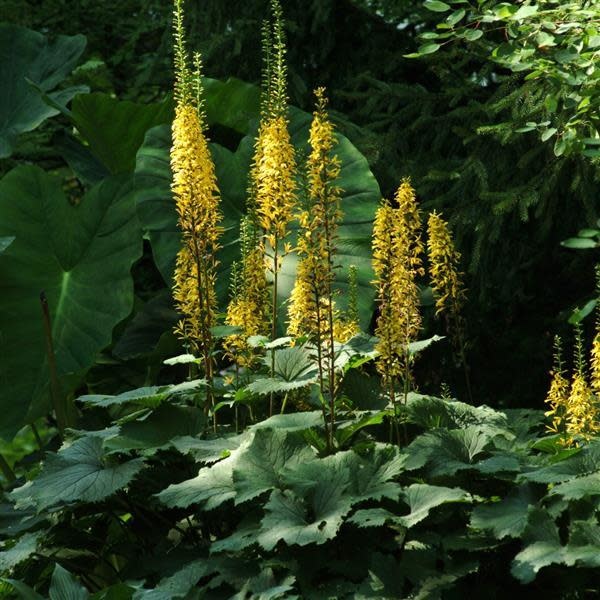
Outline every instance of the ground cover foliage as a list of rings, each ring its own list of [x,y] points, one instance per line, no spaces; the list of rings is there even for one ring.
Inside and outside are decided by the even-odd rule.
[[[600,505],[600,327],[592,267],[600,241],[595,198],[598,152],[595,2],[570,3],[426,2],[318,2],[308,10],[291,3],[236,2],[186,6],[185,24],[175,19],[175,78],[173,74],[171,4],[129,0],[111,30],[91,26],[106,19],[107,6],[84,2],[66,12],[59,1],[23,13],[21,25],[0,24],[0,79],[11,92],[0,105],[0,426],[3,493],[0,508],[0,597],[29,599],[324,598],[504,598],[512,593],[563,599],[599,595]],[[530,307],[544,276],[525,286],[530,270],[555,271],[557,287],[577,273],[577,280],[547,307]],[[511,359],[486,351],[486,340],[509,322]],[[363,72],[351,60],[339,20],[356,30]],[[506,370],[524,352],[541,386]],[[557,344],[546,406],[553,334],[574,326]],[[116,53],[103,54],[114,38],[127,40]],[[520,313],[534,310],[537,318],[521,329]],[[187,48],[201,47],[205,70]],[[285,196],[293,200],[288,217],[282,217]],[[585,340],[594,337],[590,361]]]

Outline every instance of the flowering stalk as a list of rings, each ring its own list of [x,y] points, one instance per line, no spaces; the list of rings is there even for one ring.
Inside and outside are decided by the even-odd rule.
[[[305,335],[315,340],[318,355],[320,388],[322,396],[328,398],[329,407],[328,440],[332,448],[335,417],[336,380],[335,363],[335,325],[338,315],[335,306],[333,289],[335,248],[338,224],[341,219],[340,200],[341,190],[336,184],[340,171],[340,161],[333,151],[336,141],[333,125],[327,116],[325,90],[319,87],[315,92],[317,101],[310,130],[309,141],[311,151],[307,161],[308,196],[306,204],[299,214],[300,232],[297,249],[301,259],[298,266],[297,277],[290,301],[288,334],[296,336]]]
[[[195,72],[191,72],[185,44],[182,0],[176,0],[174,24],[175,34],[175,117],[172,127],[171,167],[173,174],[172,191],[175,199],[179,228],[182,233],[182,246],[177,256],[175,269],[173,293],[176,305],[182,317],[176,327],[176,333],[190,346],[191,350],[201,355],[208,387],[208,405],[215,405],[212,389],[214,340],[211,331],[216,319],[216,305],[215,282],[217,262],[215,256],[219,246],[221,214],[219,208],[219,194],[214,167],[205,134],[205,126],[201,103],[201,67],[199,54],[194,57]],[[216,415],[213,423],[216,429]]]
[[[227,309],[226,324],[241,327],[242,333],[227,337],[224,344],[226,350],[235,361],[238,366],[245,367],[251,367],[255,361],[254,349],[248,344],[247,338],[251,336],[264,334],[268,323],[268,306],[269,302],[264,262],[264,253],[251,213],[242,220],[240,228],[240,239],[242,255],[242,260],[233,273],[232,297]]]
[[[403,380],[403,396],[406,401],[411,382],[411,364],[410,343],[416,339],[421,326],[421,318],[419,310],[420,298],[416,277],[422,273],[422,255],[423,247],[420,237],[420,217],[414,192],[408,180],[404,180],[395,196],[399,207],[394,209],[388,201],[383,201],[376,213],[373,232],[373,268],[375,272],[379,313],[376,328],[378,357],[376,367],[381,375],[394,410],[394,422],[398,444],[401,440],[398,425],[398,403],[396,397],[396,382],[400,376]]]
[[[581,325],[578,323],[575,327],[575,367],[567,408],[567,431],[571,440],[577,437],[587,441],[600,431],[600,424],[597,403],[595,396],[587,383]]]
[[[255,212],[258,224],[263,230],[265,245],[269,248],[272,258],[270,269],[272,276],[271,315],[271,339],[277,338],[278,302],[278,279],[282,258],[291,248],[286,242],[289,224],[292,219],[296,198],[296,172],[295,153],[288,130],[287,109],[287,70],[285,62],[286,51],[282,12],[279,0],[271,0],[271,7],[273,15],[273,24],[272,35],[267,30],[263,30],[263,42],[269,47],[265,49],[265,60],[266,98],[263,94],[263,112],[255,148],[255,154],[251,172],[252,180],[251,187],[255,196]],[[269,413],[273,414],[274,399],[271,395]],[[274,351],[272,351],[271,372],[274,370]]]
[[[459,361],[463,366],[468,397],[470,402],[473,401],[469,370],[466,359],[464,335],[464,322],[461,313],[465,298],[465,291],[461,279],[462,275],[459,271],[459,267],[461,255],[456,249],[447,223],[441,216],[434,211],[428,217],[428,249],[432,287],[436,301],[436,315],[443,313],[446,318],[447,328],[451,335],[459,356]]]
[[[591,389],[600,401],[600,264],[596,268],[596,287],[597,301],[595,327],[595,333],[592,345],[590,365],[591,369]]]
[[[566,446],[571,444],[567,428],[569,393],[569,382],[565,377],[562,356],[562,342],[560,336],[555,336],[554,343],[554,364],[551,373],[551,382],[545,402],[549,405],[549,410],[544,414],[551,418],[551,422],[547,427],[548,431],[560,436],[562,444]]]

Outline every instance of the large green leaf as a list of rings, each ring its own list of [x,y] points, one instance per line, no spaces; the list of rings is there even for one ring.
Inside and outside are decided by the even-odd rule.
[[[49,594],[49,600],[87,600],[89,597],[89,593],[75,577],[75,576],[58,564],[56,564],[53,572]]]
[[[295,346],[274,351],[274,377],[267,377],[258,379],[247,386],[247,389],[253,393],[265,395],[274,392],[285,392],[312,384],[317,381],[317,368],[307,349],[300,346]],[[268,357],[264,360],[268,363],[272,360]]]
[[[13,491],[11,496],[18,506],[34,506],[39,512],[51,506],[75,502],[97,502],[106,498],[127,485],[144,466],[144,459],[138,458],[121,463],[106,456],[103,447],[103,435],[91,433],[62,448],[58,453],[48,455],[41,473],[38,477]]]
[[[34,533],[26,533],[22,536],[8,549],[0,551],[0,573],[6,572],[12,569],[19,564],[24,561],[37,551],[38,543],[42,535],[41,531]]]
[[[470,494],[459,488],[452,488],[414,483],[405,492],[405,501],[409,506],[411,510],[410,514],[401,517],[399,520],[401,524],[408,528],[412,527],[427,517],[432,509],[443,504],[450,503],[467,503],[472,501]]]
[[[408,457],[406,463],[406,470],[417,469],[427,465],[427,471],[431,477],[436,477],[452,475],[463,470],[474,469],[477,462],[484,452],[488,449],[497,430],[481,426],[469,426],[464,429],[448,430],[441,429],[424,434],[416,438],[407,448]]]
[[[254,435],[252,441],[245,451],[236,462],[233,471],[233,478],[236,491],[235,504],[244,502],[253,498],[266,491],[282,486],[282,469],[304,464],[314,458],[314,452],[306,444],[301,436],[278,430],[258,429]]]
[[[0,315],[0,406],[2,413],[0,435],[10,437],[29,419],[33,419],[48,410],[48,371],[40,305],[40,292],[45,291],[50,311],[58,377],[84,372],[92,365],[98,353],[111,342],[113,327],[130,313],[133,303],[133,283],[130,272],[133,263],[141,256],[142,246],[141,234],[132,199],[130,179],[110,178],[90,190],[76,206],[70,203],[62,192],[59,180],[32,166],[21,166],[8,173],[0,182],[0,236],[16,236],[15,240],[3,254],[0,263],[3,308]],[[63,381],[63,392],[69,392],[68,383]]]
[[[225,302],[227,290],[227,276],[232,262],[239,257],[238,236],[239,220],[244,211],[249,163],[251,162],[258,115],[258,103],[253,100],[247,84],[228,83],[220,85],[212,83],[206,88],[206,107],[209,122],[247,133],[233,153],[216,144],[210,144],[215,162],[223,203],[225,233],[219,258],[221,265],[219,294],[221,302]],[[342,207],[344,218],[339,230],[337,262],[342,266],[337,271],[336,289],[340,290],[339,305],[344,306],[347,300],[347,278],[349,265],[354,264],[358,269],[360,314],[365,328],[371,316],[373,292],[370,282],[373,277],[371,269],[371,239],[372,221],[381,192],[366,160],[344,136],[338,135],[339,143],[335,151],[341,162],[341,175],[338,183],[343,190]],[[136,173],[136,199],[140,218],[150,238],[156,263],[166,281],[170,286],[176,253],[181,243],[176,223],[176,215],[170,191],[171,174],[169,164],[170,132],[165,126],[149,130],[137,156]],[[311,115],[297,109],[290,109],[290,134],[300,156],[306,156]],[[247,112],[242,113],[237,105],[235,118],[231,121],[221,106],[226,100],[222,91],[230,87],[249,98]],[[283,262],[279,289],[281,304],[288,297],[294,283],[297,257],[293,253]]]
[[[75,66],[85,47],[87,41],[83,35],[69,36],[58,36],[52,43],[40,33],[11,24],[1,23],[0,28],[0,96],[0,159],[11,155],[15,139],[19,134],[33,130],[49,117],[60,112],[44,101],[36,87],[43,92],[47,93],[53,102],[62,105],[69,101],[81,88],[72,88],[54,91]]]
[[[530,486],[522,486],[498,502],[476,506],[471,517],[471,527],[482,530],[491,530],[498,539],[506,537],[520,537],[528,523],[528,509],[535,500]]]
[[[147,130],[162,123],[169,123],[172,119],[172,104],[169,99],[159,104],[140,104],[128,101],[121,101],[105,93],[77,94],[72,103],[70,117],[80,133],[87,143],[93,155],[113,174],[134,171],[136,154],[143,141]]]

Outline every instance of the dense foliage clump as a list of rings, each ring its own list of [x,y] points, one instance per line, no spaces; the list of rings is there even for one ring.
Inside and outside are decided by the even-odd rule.
[[[54,38],[17,25],[0,24],[0,78],[11,92],[0,109],[0,436],[3,515],[0,521],[0,598],[117,600],[328,598],[496,598],[524,594],[560,599],[597,597],[600,562],[600,308],[585,268],[600,244],[590,189],[597,177],[596,57],[598,8],[595,2],[499,2],[330,0],[301,7],[285,2],[217,3],[186,7],[175,0],[172,28],[170,6],[127,0],[112,34],[90,31],[88,61],[80,64],[90,17],[102,19],[103,7],[73,8],[70,24],[43,12],[22,12],[28,24],[72,34]],[[528,289],[523,274],[542,267],[553,273],[560,252],[576,257],[563,269],[578,279],[524,328],[517,314],[549,282],[539,273]],[[354,64],[338,34],[345,25],[355,27],[361,65]],[[130,32],[129,43],[102,60],[106,38]],[[242,74],[252,82],[204,77],[204,64],[210,74]],[[257,50],[235,64],[235,55],[249,44]],[[504,339],[512,355],[497,369]],[[486,351],[486,335],[494,337],[495,351]],[[525,388],[537,368],[540,382]],[[554,363],[547,377],[554,332]]]

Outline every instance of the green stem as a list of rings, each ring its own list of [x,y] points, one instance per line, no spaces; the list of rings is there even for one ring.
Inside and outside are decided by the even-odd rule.
[[[14,483],[17,479],[15,474],[13,470],[2,454],[0,454],[0,469],[5,477],[9,483]]]
[[[50,377],[50,393],[57,421],[60,436],[63,437],[65,428],[69,426],[67,414],[67,402],[61,391],[57,373],[56,360],[53,341],[50,312],[46,295],[43,290],[40,294],[40,299],[46,344],[46,353]]]
[[[40,450],[43,451],[44,449],[44,445],[38,430],[35,424],[36,423],[31,423],[30,425],[35,438]]]
[[[272,314],[271,341],[275,341],[277,334],[277,312],[278,272],[279,268],[278,259],[278,245],[279,241],[277,236],[275,233],[273,252],[273,276],[272,299]],[[270,376],[274,378],[275,368],[275,349],[271,348],[271,369]],[[271,391],[269,403],[269,416],[273,416],[274,412],[274,393]]]

